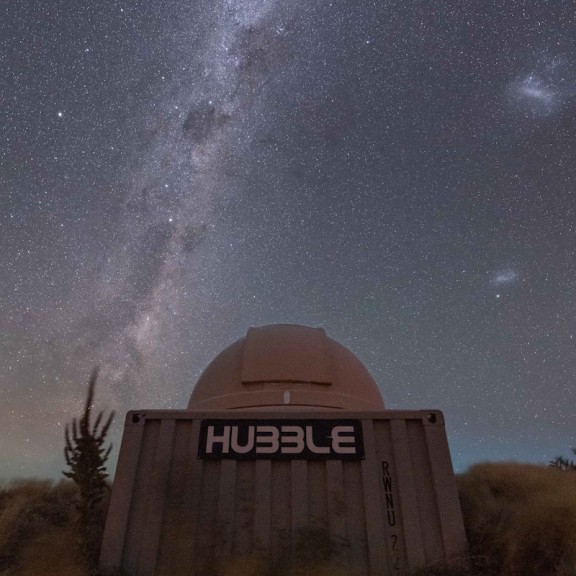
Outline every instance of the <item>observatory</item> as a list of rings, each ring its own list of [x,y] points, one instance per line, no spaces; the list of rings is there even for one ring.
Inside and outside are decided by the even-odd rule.
[[[403,411],[386,409],[379,388],[365,367],[348,349],[326,336],[324,330],[292,325],[276,325],[250,329],[246,336],[222,351],[206,369],[193,390],[186,410],[140,410],[128,412],[99,562],[104,575],[123,571],[130,576],[234,574],[291,574],[314,567],[352,576],[403,575],[416,568],[462,561],[466,556],[466,541],[442,414],[439,410]]]

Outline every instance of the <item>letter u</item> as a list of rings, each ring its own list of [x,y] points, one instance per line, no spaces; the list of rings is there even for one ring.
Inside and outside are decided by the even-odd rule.
[[[254,445],[254,427],[249,425],[248,430],[248,436],[246,444],[243,446],[238,443],[238,436],[239,426],[233,426],[231,434],[231,446],[233,451],[238,454],[244,454],[248,453],[253,449]]]

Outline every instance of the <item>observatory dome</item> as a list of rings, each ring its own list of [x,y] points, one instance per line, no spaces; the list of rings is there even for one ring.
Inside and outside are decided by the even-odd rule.
[[[247,335],[234,343],[217,355],[204,371],[191,394],[188,406],[189,410],[260,410],[264,407],[274,410],[332,410],[336,409],[360,411],[384,409],[384,403],[376,383],[360,360],[346,348],[326,335],[323,329],[294,325],[271,325],[248,329]]]

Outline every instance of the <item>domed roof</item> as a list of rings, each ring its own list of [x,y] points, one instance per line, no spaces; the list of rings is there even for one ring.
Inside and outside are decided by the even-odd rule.
[[[265,407],[272,410],[320,410],[329,409],[358,410],[384,410],[384,403],[376,383],[359,359],[343,346],[326,336],[324,329],[293,325],[271,325],[257,328],[250,328],[246,336],[231,345],[215,357],[201,376],[190,397],[188,409],[199,410],[259,410]]]

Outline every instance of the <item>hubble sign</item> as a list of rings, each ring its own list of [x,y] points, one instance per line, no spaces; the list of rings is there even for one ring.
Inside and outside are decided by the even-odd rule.
[[[304,419],[290,420],[276,419],[272,420],[254,419],[208,419],[201,422],[198,452],[198,459],[230,459],[245,460],[268,459],[280,460],[297,459],[324,460],[332,459],[347,460],[359,460],[364,458],[364,450],[361,420],[345,419]]]

